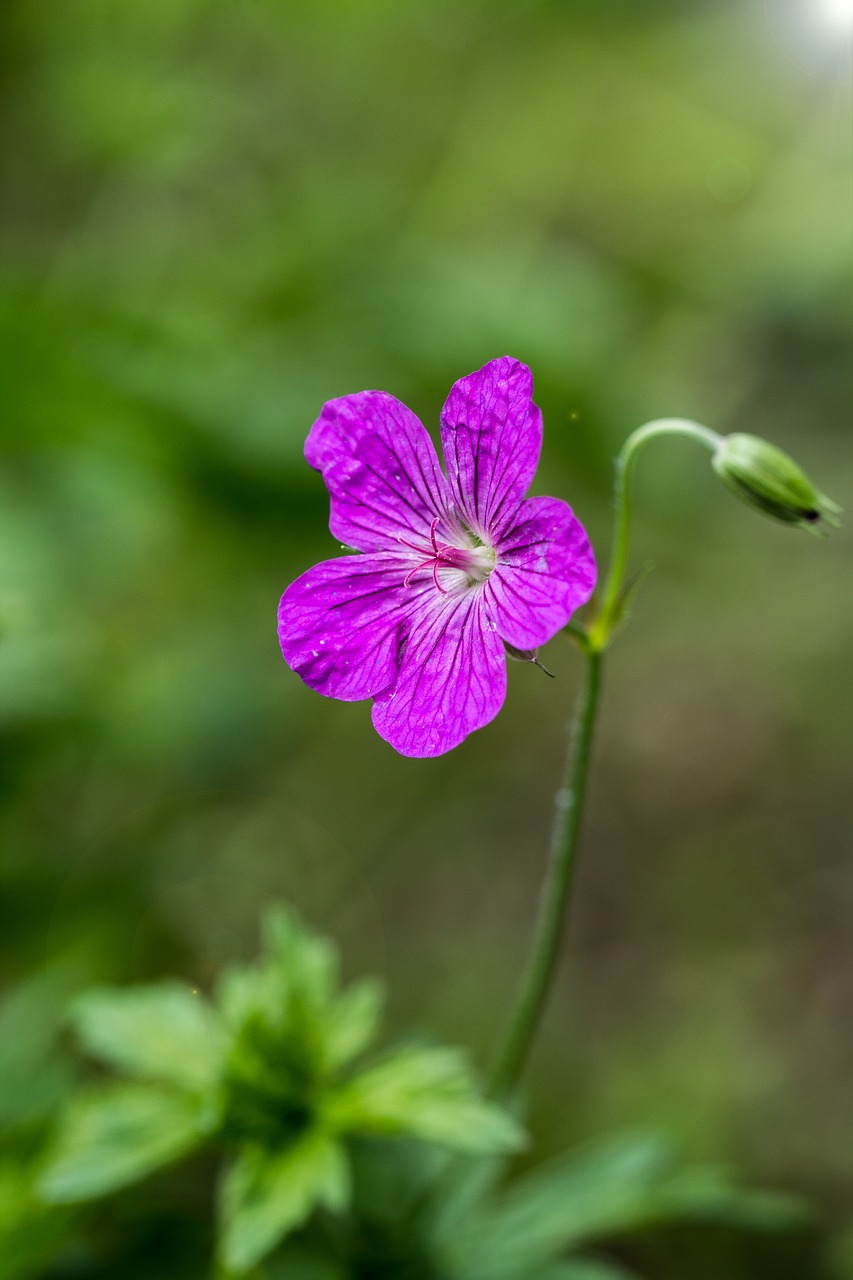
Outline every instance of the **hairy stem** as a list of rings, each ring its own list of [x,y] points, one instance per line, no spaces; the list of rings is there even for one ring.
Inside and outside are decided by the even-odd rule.
[[[590,629],[589,638],[595,648],[604,649],[616,624],[628,554],[631,511],[629,492],[629,482],[637,452],[650,438],[667,434],[680,434],[696,440],[714,452],[720,444],[722,437],[710,429],[692,421],[683,419],[658,419],[641,426],[628,437],[616,462],[615,489],[615,505],[612,558],[601,596],[601,602],[598,616]]]
[[[490,1080],[490,1091],[497,1096],[504,1096],[511,1092],[522,1072],[548,995],[561,940],[564,917],[571,889],[578,845],[601,681],[602,653],[587,645],[585,679],[570,726],[568,751],[560,786],[556,794],[548,873],[543,888],[531,951],[507,1028]]]
[[[585,653],[585,679],[570,727],[568,752],[560,787],[556,793],[548,872],[544,883],[530,953],[490,1081],[491,1092],[499,1097],[510,1093],[518,1081],[531,1048],[553,978],[575,868],[600,688],[603,653],[619,621],[623,600],[623,582],[627,563],[630,528],[629,480],[637,452],[651,437],[676,433],[696,440],[714,452],[723,438],[709,428],[685,419],[659,419],[641,426],[629,436],[616,462],[613,551],[596,618],[586,630],[570,623],[568,629]]]

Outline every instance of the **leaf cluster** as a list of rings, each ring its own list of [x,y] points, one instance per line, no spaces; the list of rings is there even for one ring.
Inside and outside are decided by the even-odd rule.
[[[108,1195],[205,1145],[222,1156],[217,1198],[218,1264],[223,1276],[251,1274],[270,1280],[631,1280],[602,1247],[615,1239],[685,1223],[777,1232],[803,1224],[803,1207],[787,1197],[747,1191],[720,1169],[682,1166],[670,1144],[654,1136],[625,1136],[582,1149],[511,1177],[510,1159],[523,1140],[520,1128],[506,1112],[479,1096],[465,1058],[455,1050],[411,1043],[376,1052],[382,990],[369,980],[341,988],[335,949],[286,910],[276,909],[264,921],[262,954],[257,964],[226,969],[210,999],[180,981],[135,988],[89,990],[72,1003],[72,1020],[83,1046],[112,1073],[79,1093],[68,1108],[38,1182],[44,1212]],[[0,1162],[0,1183],[8,1205],[24,1205],[7,1236],[21,1249],[21,1224],[34,1225],[32,1192],[15,1189]]]
[[[67,1110],[38,1185],[43,1199],[54,1204],[91,1200],[125,1187],[207,1143],[215,1143],[225,1155],[218,1196],[218,1250],[223,1268],[238,1275],[247,1272],[318,1209],[342,1213],[352,1201],[352,1179],[348,1143],[357,1136],[408,1137],[470,1154],[510,1151],[522,1144],[521,1130],[505,1112],[478,1096],[467,1061],[457,1050],[408,1044],[367,1056],[378,1029],[382,993],[376,983],[364,981],[340,991],[334,947],[305,928],[291,911],[276,909],[265,918],[263,955],[257,965],[226,970],[211,1001],[186,984],[172,981],[141,988],[90,990],[73,1004],[72,1021],[87,1052],[125,1077],[98,1084],[80,1094]]]
[[[508,1180],[507,1160],[498,1156],[466,1161],[454,1159],[429,1167],[420,1149],[363,1144],[356,1150],[354,1210],[330,1248],[328,1239],[319,1243],[314,1253],[301,1241],[293,1243],[279,1258],[282,1278],[323,1276],[323,1280],[420,1280],[630,1280],[633,1274],[615,1262],[603,1246],[615,1239],[677,1225],[711,1225],[739,1230],[782,1232],[804,1225],[803,1205],[789,1197],[747,1191],[723,1170],[683,1166],[670,1143],[648,1135],[625,1135],[575,1150]]]

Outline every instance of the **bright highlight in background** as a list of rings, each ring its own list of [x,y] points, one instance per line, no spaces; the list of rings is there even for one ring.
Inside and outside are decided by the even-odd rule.
[[[828,19],[839,25],[848,25],[853,26],[853,0],[822,0],[822,11]]]
[[[853,78],[853,0],[763,0],[767,23],[774,40],[783,54],[798,68],[827,82],[849,84]]]

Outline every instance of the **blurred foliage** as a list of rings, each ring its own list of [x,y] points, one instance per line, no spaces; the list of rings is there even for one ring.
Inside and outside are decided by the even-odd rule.
[[[309,564],[335,553],[321,481],[302,462],[302,442],[324,399],[372,386],[393,391],[433,427],[452,379],[507,351],[532,365],[547,432],[537,491],[568,497],[605,559],[611,461],[629,430],[650,417],[678,414],[773,440],[850,511],[851,308],[850,37],[815,0],[768,0],[767,4],[528,0],[147,0],[5,0],[0,13],[0,977],[14,1004],[47,974],[50,989],[0,1042],[0,1160],[29,1171],[51,1112],[73,1078],[53,1030],[64,993],[93,983],[150,983],[176,971],[205,986],[223,964],[251,955],[259,907],[285,897],[342,943],[349,964],[390,977],[389,1023],[490,1049],[526,944],[577,660],[559,639],[545,658],[558,680],[514,666],[505,712],[448,758],[416,764],[396,758],[371,732],[366,708],[317,699],[282,667],[273,629],[279,591]],[[849,774],[851,730],[849,534],[817,547],[728,500],[687,446],[661,446],[638,467],[635,564],[656,560],[610,663],[605,716],[568,958],[531,1077],[532,1135],[545,1153],[625,1126],[666,1130],[696,1159],[734,1163],[750,1182],[808,1193],[822,1209],[825,1233],[850,1224],[851,1160]],[[70,1245],[64,1275],[193,1278],[203,1254],[213,1167],[203,1154],[94,1210]],[[696,1225],[646,1233],[619,1262],[649,1280],[820,1276],[819,1244]]]
[[[410,1044],[363,1062],[377,1026],[377,988],[367,981],[336,992],[336,950],[281,907],[266,914],[264,954],[258,967],[224,970],[212,1005],[196,990],[178,983],[87,991],[76,1001],[73,1017],[79,1037],[90,1052],[134,1082],[102,1084],[72,1097],[33,1190],[18,1207],[13,1181],[6,1222],[0,1219],[0,1244],[17,1241],[21,1219],[38,1235],[38,1260],[54,1241],[40,1230],[38,1199],[50,1205],[98,1199],[141,1180],[210,1140],[232,1154],[218,1188],[218,1254],[223,1275],[265,1274],[257,1266],[277,1250],[272,1266],[360,1280],[407,1276],[415,1280],[539,1280],[575,1272],[628,1277],[629,1273],[568,1256],[585,1245],[664,1224],[707,1220],[744,1229],[786,1233],[808,1225],[809,1217],[793,1198],[743,1190],[724,1173],[707,1167],[679,1168],[671,1149],[658,1139],[628,1138],[554,1161],[504,1186],[507,1154],[522,1145],[522,1132],[506,1112],[476,1096],[464,1058],[454,1051]],[[308,1224],[302,1239],[277,1247]]]
[[[0,1275],[6,1280],[21,1280],[42,1274],[45,1266],[65,1247],[72,1218],[71,1212],[41,1204],[34,1188],[40,1148],[56,1108],[74,1083],[72,1070],[57,1050],[58,1013],[67,990],[64,977],[56,971],[39,974],[20,984],[0,1002]]]
[[[524,1136],[507,1113],[477,1097],[468,1067],[460,1053],[428,1046],[406,1045],[363,1063],[377,1030],[379,994],[375,984],[366,981],[337,993],[337,955],[329,942],[308,932],[291,912],[280,909],[266,913],[264,953],[258,966],[226,969],[212,1005],[197,990],[176,982],[137,988],[93,989],[78,999],[73,1022],[87,1050],[134,1081],[103,1085],[72,1098],[35,1190],[49,1204],[92,1200],[134,1183],[212,1139],[234,1155],[219,1188],[219,1252],[225,1269],[240,1275],[254,1268],[282,1239],[321,1206],[339,1211],[349,1206],[351,1177],[344,1139],[359,1134],[417,1138],[470,1154],[491,1154],[520,1147]]]

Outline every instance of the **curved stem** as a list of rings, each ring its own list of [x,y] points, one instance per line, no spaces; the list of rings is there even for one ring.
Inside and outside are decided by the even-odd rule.
[[[561,939],[564,916],[571,888],[581,825],[593,734],[600,692],[602,653],[587,644],[585,681],[580,693],[576,712],[570,724],[569,746],[561,784],[556,794],[548,873],[544,884],[532,946],[519,991],[490,1080],[490,1092],[502,1097],[511,1092],[522,1071],[538,1025],[550,986]]]
[[[706,427],[686,419],[658,419],[645,424],[630,434],[616,462],[613,552],[597,618],[587,630],[571,625],[567,628],[582,647],[586,662],[585,680],[571,725],[568,752],[560,788],[556,793],[548,872],[544,883],[531,950],[490,1081],[491,1092],[498,1096],[510,1093],[521,1074],[541,1016],[553,976],[575,866],[600,688],[603,653],[619,620],[623,599],[623,581],[627,562],[630,527],[629,479],[636,454],[648,440],[663,434],[679,434],[696,440],[715,453],[723,437]]]
[[[615,491],[615,505],[612,558],[602,593],[599,614],[589,633],[590,642],[597,650],[605,647],[615,626],[627,560],[630,528],[630,514],[629,481],[635,458],[640,447],[653,437],[665,434],[679,434],[698,440],[714,453],[723,439],[719,434],[697,423],[682,419],[658,419],[641,426],[628,437],[616,462]]]

